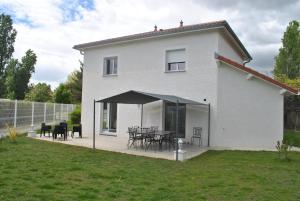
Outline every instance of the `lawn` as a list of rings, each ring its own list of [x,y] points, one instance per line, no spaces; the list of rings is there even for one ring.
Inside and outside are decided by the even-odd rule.
[[[284,134],[284,140],[288,142],[289,144],[293,146],[300,147],[300,134],[299,130],[298,132],[290,130],[286,130]]]
[[[106,200],[151,200],[155,201],[162,200],[210,200],[214,201],[221,200],[300,200],[300,153],[290,152],[290,161],[279,161],[276,152],[219,151],[210,151],[200,156],[182,163],[173,161],[134,156],[98,150],[94,151],[90,149],[36,140],[19,136],[17,144],[13,144],[6,140],[0,144],[0,200]]]

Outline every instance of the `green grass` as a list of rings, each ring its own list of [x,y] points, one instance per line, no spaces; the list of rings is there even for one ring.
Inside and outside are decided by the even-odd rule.
[[[0,200],[52,200],[133,200],[151,200],[155,201],[162,200],[209,200],[213,201],[222,200],[252,200],[300,200],[300,153],[290,152],[290,161],[279,161],[276,152],[219,151],[210,151],[200,156],[185,162],[179,162],[148,158],[90,149],[36,140],[20,136],[17,143],[13,144],[6,140],[0,145]]]
[[[300,132],[298,132],[290,130],[286,130],[284,134],[284,141],[287,141],[290,145],[298,147],[300,147]]]

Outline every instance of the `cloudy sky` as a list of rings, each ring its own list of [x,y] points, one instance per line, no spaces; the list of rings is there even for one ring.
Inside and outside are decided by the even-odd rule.
[[[11,15],[14,21],[14,26],[18,32],[15,47],[15,57],[20,59],[28,48],[33,49],[38,56],[38,60],[32,82],[47,82],[54,88],[61,82],[66,80],[68,74],[79,66],[78,60],[83,58],[72,46],[76,44],[153,30],[155,23],[160,28],[166,28],[177,27],[181,18],[185,25],[217,20],[227,20],[240,39],[253,57],[253,61],[248,65],[262,72],[268,72],[273,68],[274,58],[281,44],[282,35],[286,27],[291,20],[300,20],[300,0],[275,0],[269,1],[263,0],[193,0],[80,0],[0,0],[0,13],[5,13]]]

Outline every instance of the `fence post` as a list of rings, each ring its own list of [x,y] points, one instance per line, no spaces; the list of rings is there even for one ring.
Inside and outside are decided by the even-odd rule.
[[[32,123],[31,121],[32,125],[31,123],[32,129],[34,126],[34,102],[32,102]]]
[[[53,112],[53,123],[55,126],[56,113],[56,104],[54,102],[54,106],[53,109],[54,107]]]
[[[46,125],[46,111],[47,103],[45,101],[44,106],[44,122]]]
[[[17,100],[15,100],[14,113],[14,128],[16,128],[17,124]]]
[[[67,104],[67,122],[69,119],[69,104]]]
[[[61,102],[60,106],[61,104],[60,111],[60,120],[63,120],[63,112],[62,114],[63,110],[63,104]]]

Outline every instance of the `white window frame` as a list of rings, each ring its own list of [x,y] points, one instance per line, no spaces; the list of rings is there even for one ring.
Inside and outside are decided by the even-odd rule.
[[[185,57],[184,61],[179,61],[178,59],[178,62],[168,62],[168,52],[177,51],[184,51],[184,54],[187,54],[186,53],[186,48],[177,48],[175,49],[167,49],[165,52],[165,71],[166,73],[173,72],[185,72],[186,70],[186,63],[187,65],[186,59],[186,55],[185,56]],[[169,70],[169,64],[172,64],[170,63],[177,64],[176,67],[178,67],[174,70]],[[180,63],[184,63],[184,68],[183,70],[179,69],[179,65]]]
[[[118,60],[118,56],[111,56],[107,57],[104,57],[103,60],[103,76],[114,76],[118,75],[118,67],[119,63]],[[111,60],[112,62],[113,69],[112,72],[114,73],[107,73],[107,69],[106,62],[107,60]],[[116,64],[117,63],[115,66],[115,60],[117,61]],[[113,72],[117,71],[116,72],[116,73]]]

